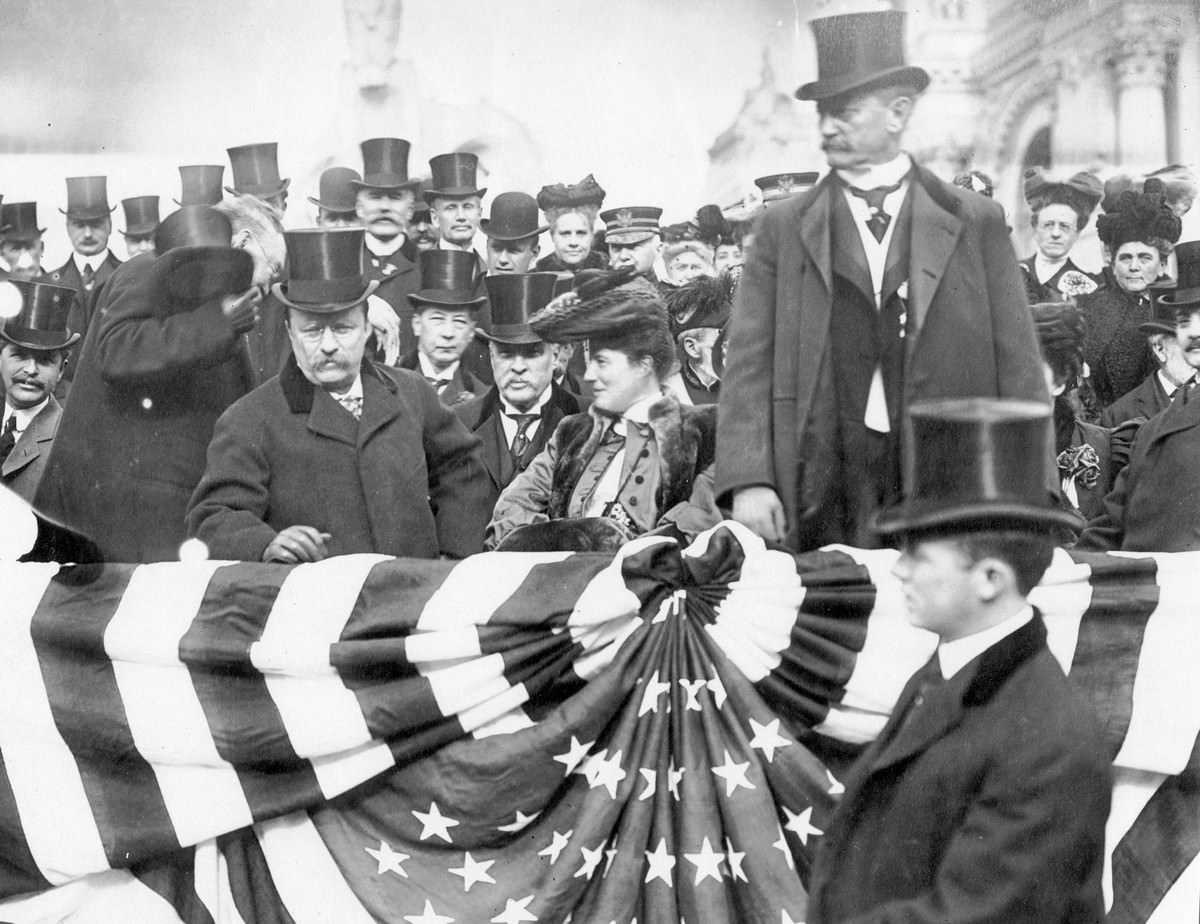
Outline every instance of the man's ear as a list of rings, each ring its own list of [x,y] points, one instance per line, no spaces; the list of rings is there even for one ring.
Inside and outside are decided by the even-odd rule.
[[[985,557],[976,562],[972,569],[975,577],[974,587],[979,599],[986,603],[991,603],[1003,596],[1009,591],[1016,588],[1016,576],[1010,564],[999,558],[993,557]]]
[[[685,354],[692,359],[701,359],[701,354],[699,346],[694,336],[686,336],[683,341],[683,349]]]
[[[902,131],[906,126],[911,116],[914,106],[914,100],[907,96],[900,96],[888,103],[888,129],[894,133]]]

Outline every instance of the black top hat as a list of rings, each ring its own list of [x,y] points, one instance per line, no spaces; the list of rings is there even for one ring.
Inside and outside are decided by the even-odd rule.
[[[1176,333],[1177,321],[1182,309],[1189,309],[1193,306],[1200,306],[1200,287],[1178,289],[1173,285],[1161,286],[1156,283],[1151,285],[1148,290],[1151,294],[1151,317],[1137,326],[1138,331],[1146,335],[1161,333],[1172,334]]]
[[[1200,241],[1185,241],[1176,245],[1174,249],[1177,265],[1177,285],[1182,288],[1191,288],[1200,287]]]
[[[528,322],[529,317],[546,306],[554,297],[559,274],[549,272],[492,275],[485,278],[491,310],[492,322],[490,331],[478,330],[479,336],[498,343],[521,344],[541,342],[541,338],[530,329]]]
[[[782,173],[760,177],[754,180],[755,185],[759,188],[762,193],[764,205],[789,198],[794,195],[814,186],[818,180],[819,174],[816,170],[796,173]]]
[[[250,287],[253,276],[253,261],[248,251],[232,248],[232,225],[224,214],[209,206],[195,205],[182,207],[165,218],[155,231],[155,248],[157,255],[153,269],[154,285],[167,293],[174,302],[185,304],[199,304],[215,298],[244,291]]]
[[[62,211],[70,219],[87,221],[101,219],[108,216],[116,208],[108,205],[106,186],[106,177],[102,176],[66,177],[68,194],[67,209]]]
[[[1189,241],[1178,244],[1175,248],[1178,272],[1176,287],[1174,290],[1159,296],[1154,301],[1154,320],[1159,320],[1160,314],[1164,315],[1162,329],[1174,334],[1176,321],[1181,309],[1196,310],[1200,307],[1200,241]],[[1140,331],[1151,322],[1139,326]]]
[[[465,152],[455,152],[435,156],[429,160],[431,172],[430,188],[423,193],[425,200],[431,203],[435,198],[478,196],[483,196],[487,190],[476,187],[478,160],[476,154]]]
[[[317,198],[307,197],[309,202],[329,212],[342,213],[354,212],[356,207],[355,196],[355,185],[361,178],[358,172],[350,167],[334,166],[322,171],[319,183],[319,194]]]
[[[270,142],[244,145],[227,149],[231,163],[233,178],[233,187],[228,190],[241,194],[251,194],[263,199],[268,199],[278,195],[288,188],[290,180],[280,178],[278,166],[277,143]]]
[[[126,228],[122,233],[126,236],[143,236],[153,233],[159,224],[159,196],[141,196],[120,200],[124,211]]]
[[[929,74],[920,67],[906,65],[904,55],[904,30],[905,14],[899,10],[880,10],[831,16],[812,20],[810,24],[817,46],[818,80],[800,86],[795,95],[798,99],[819,101],[848,93],[885,85],[910,84],[919,93],[929,84]]]
[[[357,188],[371,188],[385,190],[414,188],[420,181],[408,179],[408,161],[411,144],[405,139],[384,137],[369,139],[361,143],[364,167],[363,177],[353,185]]]
[[[902,503],[879,514],[873,527],[883,535],[955,528],[961,529],[1014,527],[1046,531],[1057,526],[1077,529],[1080,524],[1077,515],[1054,506],[1049,493],[1052,435],[1049,405],[1036,402],[982,398],[938,399],[914,404],[909,408],[916,455],[911,488]]]
[[[501,241],[513,241],[539,235],[548,230],[549,225],[539,225],[538,220],[539,209],[536,200],[531,196],[522,192],[506,192],[498,195],[492,203],[490,210],[490,217],[481,221],[480,225],[483,232],[487,237]]]
[[[3,233],[4,239],[21,242],[27,242],[37,240],[47,229],[38,227],[36,202],[16,202],[0,204],[0,226],[4,229]]]
[[[277,283],[271,288],[276,297],[287,306],[315,313],[334,313],[361,303],[379,287],[379,281],[366,279],[364,260],[364,230],[360,228],[309,229],[284,232],[288,258],[289,274],[287,283]]]
[[[607,243],[622,244],[635,244],[661,233],[659,221],[663,211],[660,207],[634,206],[607,210],[600,213],[600,218],[605,224],[605,239]]]
[[[17,315],[0,320],[0,338],[31,350],[54,350],[65,349],[79,340],[80,335],[67,329],[67,320],[75,295],[74,288],[9,279],[8,284],[16,286],[20,294],[21,307]]]
[[[181,178],[181,197],[175,203],[180,206],[191,206],[200,205],[211,206],[220,203],[223,198],[223,183],[224,165],[185,165],[178,168]]]
[[[486,296],[475,294],[479,270],[478,258],[474,253],[460,250],[433,249],[419,253],[422,285],[421,291],[407,295],[414,306],[420,306],[425,304],[464,307],[477,307],[486,300]]]

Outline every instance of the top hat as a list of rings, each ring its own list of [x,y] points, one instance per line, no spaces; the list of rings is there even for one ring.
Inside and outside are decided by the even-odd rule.
[[[274,295],[287,306],[315,313],[330,314],[349,308],[362,302],[378,288],[379,281],[366,279],[364,260],[364,230],[359,228],[289,230],[284,233],[289,270],[287,283],[276,283],[272,288]]]
[[[910,83],[918,93],[929,84],[929,74],[920,67],[906,65],[904,57],[904,28],[905,14],[899,10],[880,10],[830,16],[809,21],[817,46],[818,80],[800,86],[795,95],[798,99],[818,101],[874,87]]]
[[[269,199],[282,193],[289,187],[290,179],[280,179],[278,167],[277,142],[251,144],[228,148],[233,177],[233,187],[227,190],[241,194],[251,194],[263,199]]]
[[[408,179],[408,161],[411,144],[405,139],[383,137],[365,140],[360,145],[364,164],[363,177],[354,183],[355,188],[370,188],[384,190],[411,188],[415,187],[419,181]]]
[[[878,514],[873,528],[884,535],[946,529],[985,529],[1013,527],[1047,531],[1055,527],[1079,528],[1079,518],[1071,512],[1054,506],[1048,490],[1053,435],[1049,404],[1006,399],[958,398],[916,402],[909,408],[915,452],[912,484],[903,502]]]
[[[600,218],[605,224],[605,242],[616,244],[635,244],[646,240],[660,233],[659,223],[663,210],[657,207],[636,206],[623,208],[610,209],[600,213]]]
[[[122,232],[125,236],[141,236],[153,233],[159,224],[159,196],[139,196],[121,200],[125,218],[126,229]]]
[[[534,197],[522,192],[506,192],[498,195],[492,203],[490,210],[490,218],[481,220],[480,227],[484,234],[489,238],[500,241],[514,241],[539,235],[548,230],[549,225],[538,225],[538,206]]]
[[[323,171],[319,181],[319,194],[317,198],[307,197],[309,202],[328,212],[343,213],[355,212],[356,203],[355,186],[361,178],[358,172],[350,167],[334,166]]]
[[[1160,320],[1160,313],[1165,315],[1161,329],[1171,333],[1175,332],[1175,320],[1183,307],[1191,311],[1200,309],[1200,241],[1189,241],[1178,244],[1174,251],[1177,261],[1178,275],[1175,289],[1154,299],[1154,321]],[[1138,325],[1140,330],[1152,323],[1147,321],[1147,325]]]
[[[184,206],[167,216],[159,225],[154,234],[156,257],[152,272],[154,285],[161,288],[176,302],[187,304],[199,304],[215,298],[244,291],[250,287],[253,275],[253,261],[248,251],[231,247],[233,233],[230,221],[223,213],[209,206]]]
[[[434,156],[429,162],[431,173],[430,188],[423,193],[425,200],[430,203],[437,198],[478,196],[482,197],[488,190],[476,187],[478,159],[475,154],[466,152],[455,152]]]
[[[20,294],[21,306],[17,314],[0,320],[0,338],[31,350],[54,350],[65,349],[79,340],[80,335],[67,329],[67,320],[75,295],[74,288],[13,279],[7,283],[16,287]]]
[[[820,175],[816,170],[796,173],[783,173],[760,177],[754,180],[755,185],[759,188],[762,193],[764,205],[786,199],[815,185]]]
[[[225,169],[223,165],[185,165],[178,168],[181,179],[181,196],[175,203],[180,206],[189,206],[200,205],[211,206],[220,203],[223,198],[223,174]]]
[[[1177,266],[1177,285],[1182,288],[1191,288],[1200,287],[1200,241],[1186,241],[1176,245],[1174,249]]]
[[[1164,286],[1157,283],[1150,285],[1148,290],[1151,294],[1151,317],[1137,326],[1138,331],[1148,336],[1159,333],[1176,334],[1177,321],[1182,309],[1189,309],[1193,306],[1200,307],[1200,287],[1178,289],[1173,284]]]
[[[433,249],[419,253],[422,285],[422,290],[407,296],[415,307],[427,304],[473,308],[483,303],[487,297],[475,293],[479,272],[478,257],[471,251]]]
[[[3,227],[3,237],[7,240],[25,242],[37,240],[47,229],[38,227],[36,202],[16,202],[0,204],[0,227]]]
[[[542,339],[529,328],[528,318],[546,306],[554,297],[559,275],[550,271],[533,273],[489,275],[485,279],[491,311],[492,321],[490,331],[478,330],[479,336],[494,342],[512,344],[539,343]]]
[[[116,208],[108,205],[105,176],[89,176],[87,177],[67,177],[66,181],[68,193],[67,208],[63,213],[70,219],[89,221],[101,219],[108,216]]]

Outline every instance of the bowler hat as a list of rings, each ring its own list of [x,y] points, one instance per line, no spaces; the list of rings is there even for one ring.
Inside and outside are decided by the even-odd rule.
[[[869,88],[907,84],[919,92],[927,87],[930,75],[922,68],[906,65],[904,55],[904,30],[905,14],[899,10],[879,10],[830,16],[812,20],[809,24],[816,40],[818,80],[800,86],[795,95],[798,99],[818,101]]]
[[[476,187],[478,159],[475,154],[467,152],[455,152],[434,156],[429,162],[431,171],[430,188],[424,191],[423,195],[426,201],[432,203],[433,199],[475,196],[483,196],[487,190]]]
[[[323,171],[319,181],[319,194],[317,198],[307,197],[309,202],[329,212],[342,213],[354,212],[356,207],[355,196],[355,185],[361,178],[356,170],[342,166],[333,166]]]
[[[1053,504],[1049,491],[1053,432],[1048,404],[1007,399],[953,398],[913,403],[909,409],[915,455],[911,486],[904,500],[875,517],[875,532],[888,535],[955,528],[961,529],[1016,528],[1049,530],[1055,527],[1079,528],[1078,516]]]
[[[227,190],[241,194],[250,194],[263,199],[269,199],[285,191],[290,183],[290,179],[280,179],[278,165],[277,142],[250,144],[228,148],[233,177],[233,186]]]
[[[157,255],[152,272],[154,285],[166,292],[174,301],[187,304],[198,304],[226,295],[244,291],[250,287],[253,276],[253,260],[246,250],[232,248],[232,227],[228,217],[210,206],[194,205],[182,207],[165,218],[155,231],[155,248]]]
[[[287,306],[315,313],[334,313],[361,303],[378,288],[379,281],[366,279],[363,253],[365,231],[359,228],[290,230],[284,232],[289,272],[287,283],[276,283],[272,288],[274,295]]]
[[[355,188],[369,188],[383,190],[414,188],[420,181],[410,180],[408,174],[408,161],[411,144],[405,139],[386,137],[365,140],[360,144],[364,166],[362,179],[354,181]]]
[[[0,224],[3,228],[3,239],[21,242],[35,241],[47,230],[38,226],[36,202],[15,202],[0,204]]]
[[[116,208],[108,205],[106,186],[106,177],[102,176],[66,177],[68,196],[66,210],[61,210],[70,219],[87,221],[101,219],[111,214]]]
[[[764,204],[770,204],[774,202],[787,199],[796,194],[814,186],[818,180],[819,174],[815,170],[795,173],[782,173],[760,177],[754,180],[755,185],[760,189]]]
[[[529,317],[543,308],[553,299],[558,281],[558,274],[551,272],[488,275],[485,280],[491,311],[492,321],[490,331],[478,330],[479,336],[496,343],[523,344],[542,342],[542,338],[532,331],[528,323]]]
[[[126,228],[122,233],[126,236],[143,236],[153,233],[159,224],[159,196],[141,196],[120,200],[124,211]]]
[[[407,295],[415,307],[425,304],[466,307],[477,307],[486,300],[485,296],[477,294],[476,289],[479,272],[478,257],[471,251],[434,249],[419,253],[422,285],[421,291]]]
[[[0,285],[8,284],[16,287],[19,292],[21,304],[19,312],[14,316],[0,319],[0,338],[31,350],[52,350],[65,349],[79,340],[80,335],[67,329],[67,320],[75,295],[74,288],[14,279]]]
[[[224,165],[184,165],[178,167],[181,179],[181,197],[175,203],[180,206],[189,206],[200,205],[211,206],[220,203],[223,198],[223,183]]]
[[[513,241],[539,235],[548,230],[549,225],[539,225],[538,220],[539,211],[536,200],[531,196],[522,192],[505,192],[497,196],[491,205],[489,218],[481,220],[480,227],[484,234],[491,239],[502,241]]]
[[[628,207],[611,209],[601,212],[599,217],[605,224],[605,242],[612,244],[636,244],[658,235],[661,231],[659,221],[663,212],[661,208],[645,206]]]

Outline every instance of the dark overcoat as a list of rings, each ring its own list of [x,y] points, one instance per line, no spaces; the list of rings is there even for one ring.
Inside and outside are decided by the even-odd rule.
[[[788,522],[786,544],[797,551],[850,537],[831,535],[823,516],[839,476],[836,393],[830,329],[835,317],[831,218],[832,198],[843,193],[831,173],[812,189],[766,211],[749,252],[732,311],[730,342],[721,388],[716,475],[717,499],[725,504],[740,487],[769,486],[780,496]],[[940,397],[999,396],[1048,402],[1038,343],[1027,305],[1023,281],[1000,207],[986,198],[943,182],[916,166],[908,196],[912,209],[909,265],[898,288],[907,290],[908,333],[904,346],[904,403]]]
[[[0,467],[0,478],[3,484],[31,503],[46,465],[63,410],[58,401],[51,394],[46,405],[29,423]]]
[[[54,285],[72,288],[76,291],[67,319],[67,329],[82,336],[80,343],[68,351],[68,362],[64,370],[63,379],[68,382],[73,380],[77,366],[77,360],[82,351],[82,340],[86,337],[104,286],[115,271],[123,263],[110,250],[103,261],[95,269],[90,284],[85,284],[72,256],[61,266],[45,275],[44,280]]]
[[[363,362],[363,412],[358,421],[323,390],[309,382],[291,359],[281,374],[231,406],[217,423],[208,452],[207,467],[191,501],[187,517],[188,532],[206,543],[213,558],[258,561],[278,532],[292,525],[307,525],[329,534],[328,554],[375,553],[414,558],[463,557],[480,551],[489,514],[478,440],[436,397],[419,375]]]
[[[1084,346],[1084,358],[1090,369],[1090,381],[1100,407],[1106,407],[1136,387],[1158,367],[1145,335],[1138,326],[1153,317],[1148,293],[1128,293],[1119,288],[1110,271],[1105,270],[1106,287],[1077,299],[1077,304],[1086,321],[1086,334]]]
[[[364,244],[364,262],[367,278],[380,281],[375,295],[387,302],[399,320],[400,347],[398,356],[404,356],[416,349],[417,343],[412,327],[413,306],[408,297],[421,289],[421,273],[419,263],[412,259],[407,246],[390,255],[381,257],[366,249]]]
[[[1094,924],[1104,917],[1101,882],[1104,860],[1104,829],[1111,800],[1110,763],[1095,713],[1080,698],[1047,648],[1045,627],[1037,614],[1032,621],[991,647],[924,700],[910,722],[903,719],[919,693],[921,671],[908,683],[884,731],[851,768],[840,804],[818,844],[807,919],[812,924],[904,922],[908,924]]]
[[[449,384],[438,394],[442,404],[448,407],[467,402],[484,395],[490,386],[475,375],[467,365],[464,352],[464,357],[457,368]],[[413,371],[423,378],[417,351],[402,355],[397,365],[400,368]],[[470,342],[477,345],[478,341],[474,339]]]
[[[1167,407],[1171,400],[1164,389],[1156,371],[1149,375],[1136,387],[1119,398],[1100,413],[1100,425],[1111,429],[1126,421],[1141,418],[1148,419]]]

